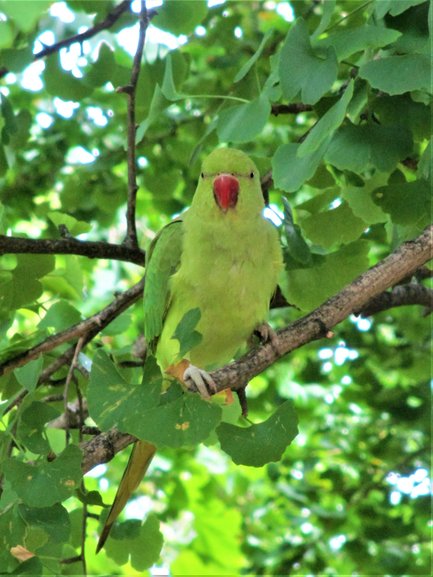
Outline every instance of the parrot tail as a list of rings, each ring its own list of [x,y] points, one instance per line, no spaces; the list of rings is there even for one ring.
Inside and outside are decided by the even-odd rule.
[[[101,534],[96,549],[97,554],[104,545],[113,524],[123,509],[134,490],[138,487],[152,460],[156,451],[156,447],[151,443],[144,441],[137,441],[134,446],[116,494],[115,498]]]

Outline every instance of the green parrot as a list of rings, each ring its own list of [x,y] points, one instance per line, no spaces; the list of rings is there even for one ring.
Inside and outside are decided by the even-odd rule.
[[[197,390],[206,399],[216,390],[215,384],[207,371],[228,363],[248,342],[255,330],[269,337],[266,322],[271,298],[276,288],[283,261],[277,230],[263,215],[264,203],[257,167],[247,155],[236,149],[220,148],[215,150],[204,160],[197,188],[190,208],[178,218],[163,228],[153,241],[147,254],[144,296],[144,330],[146,341],[153,352],[164,376],[177,379],[188,389]],[[103,546],[112,525],[143,477],[156,451],[156,446],[145,441],[136,441],[97,547],[97,552]],[[172,337],[179,323],[187,312],[198,307],[201,314],[196,329],[203,337],[182,359],[179,355],[180,342]]]

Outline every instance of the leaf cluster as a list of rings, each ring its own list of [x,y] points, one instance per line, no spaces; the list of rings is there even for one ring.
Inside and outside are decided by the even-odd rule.
[[[127,259],[111,261],[68,254],[24,254],[6,247],[6,237],[107,242],[125,246],[127,198],[128,89],[136,46],[129,46],[139,18],[128,2],[71,0],[65,2],[0,0],[0,474],[0,574],[141,574],[154,564],[174,574],[224,574],[429,575],[428,491],[429,397],[429,327],[418,306],[387,310],[369,319],[352,316],[340,325],[333,340],[310,343],[254,378],[248,386],[249,422],[241,417],[239,406],[223,395],[210,403],[175,386],[164,392],[156,367],[148,360],[143,373],[143,311],[133,298],[116,310],[116,294],[141,281],[143,269]],[[155,233],[190,204],[201,159],[218,144],[243,148],[258,163],[269,197],[268,216],[279,223],[286,270],[279,284],[290,307],[271,310],[271,323],[279,329],[315,308],[405,241],[416,237],[431,221],[431,49],[432,3],[425,0],[347,0],[207,3],[203,0],[165,0],[156,12],[149,10],[145,54],[135,92],[136,220],[140,246],[147,248]],[[140,489],[146,496],[134,499],[98,558],[92,545],[127,459],[123,452],[109,465],[81,478],[82,449],[94,434],[114,429],[154,442],[161,450]],[[57,344],[56,337],[113,303],[115,313],[106,321]],[[186,349],[198,341],[194,309],[175,335]],[[35,358],[25,355],[42,342],[46,348]]]

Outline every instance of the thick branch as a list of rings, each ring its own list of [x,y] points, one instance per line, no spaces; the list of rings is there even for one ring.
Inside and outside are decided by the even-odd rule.
[[[137,247],[131,247],[103,242],[81,241],[73,238],[57,239],[32,239],[0,235],[0,256],[6,254],[20,254],[24,253],[39,254],[71,254],[84,256],[91,258],[118,260],[144,266],[145,253]]]
[[[311,341],[324,337],[328,331],[353,313],[362,310],[368,302],[391,286],[395,285],[402,279],[412,274],[432,258],[433,242],[433,226],[429,226],[418,238],[402,245],[382,261],[361,275],[336,295],[332,297],[314,311],[285,328],[277,332],[277,347],[272,343],[268,343],[251,351],[237,361],[211,373],[219,391],[228,388],[235,389],[241,387],[255,376],[262,372],[281,357]]]
[[[111,28],[120,17],[129,7],[131,0],[123,0],[119,5],[115,6],[113,10],[108,13],[105,19],[83,32],[70,37],[45,48],[34,55],[33,62],[60,51],[63,48],[68,47],[75,43],[80,43],[94,36],[103,30]],[[8,72],[8,69],[4,67],[0,69],[0,78],[4,77]]]
[[[121,433],[116,429],[113,429],[101,434],[82,444],[81,447],[83,452],[82,469],[84,474],[89,471],[96,465],[110,461],[115,455],[117,453],[136,440],[134,436],[127,434]]]
[[[82,336],[87,336],[84,343],[88,341],[89,334],[93,336],[102,330],[120,314],[140,298],[143,290],[144,281],[142,280],[130,289],[117,296],[115,300],[99,312],[91,317],[61,332],[51,336],[42,342],[28,350],[17,355],[0,364],[0,375],[7,373],[14,369],[23,365],[36,358],[41,354],[48,352],[66,342],[79,339]]]
[[[139,35],[137,49],[134,58],[130,81],[129,85],[119,90],[126,93],[128,98],[127,115],[127,155],[128,177],[128,197],[126,217],[127,225],[127,231],[125,241],[125,245],[134,248],[138,247],[136,224],[135,214],[136,212],[136,199],[138,187],[136,175],[137,171],[136,160],[136,112],[135,108],[136,98],[136,91],[141,65],[147,28],[149,23],[145,0],[141,0],[141,7],[139,23]]]

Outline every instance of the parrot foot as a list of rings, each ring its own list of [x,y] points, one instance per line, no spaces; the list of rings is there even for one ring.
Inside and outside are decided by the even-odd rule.
[[[277,334],[274,330],[269,324],[265,322],[260,325],[254,330],[254,334],[256,334],[260,339],[261,343],[265,344],[266,343],[270,343],[276,352],[280,355],[280,348]]]
[[[184,371],[182,380],[189,390],[197,390],[204,399],[209,399],[211,395],[217,393],[217,385],[210,375],[205,371],[193,365],[189,365],[185,371]]]

